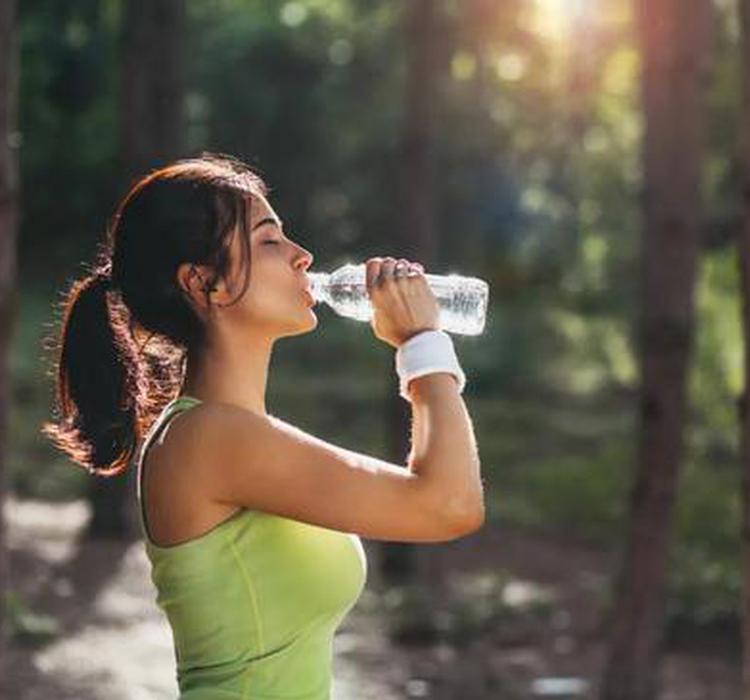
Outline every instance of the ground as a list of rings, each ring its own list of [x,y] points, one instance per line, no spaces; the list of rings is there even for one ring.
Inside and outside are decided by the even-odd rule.
[[[594,698],[607,646],[601,611],[604,591],[616,566],[615,555],[562,533],[540,533],[489,522],[478,532],[450,543],[415,545],[423,584],[417,589],[385,587],[377,572],[382,543],[362,540],[368,556],[368,586],[335,635],[334,700],[392,700],[411,697],[450,699]],[[18,639],[11,645],[5,677],[0,678],[0,697],[21,700],[173,700],[177,695],[170,631],[155,602],[146,555],[141,542],[95,541],[79,547],[78,536],[90,515],[84,501],[58,504],[10,499],[6,502],[12,585],[36,614],[55,620],[58,632],[44,638],[45,617],[25,616],[27,628],[37,630],[36,636]],[[663,659],[661,700],[736,700],[741,696],[738,654],[720,646],[694,644],[690,651],[671,649]],[[426,604],[438,630],[437,636],[407,639],[407,630],[414,631],[420,603]],[[389,641],[388,630],[401,629],[401,644]]]

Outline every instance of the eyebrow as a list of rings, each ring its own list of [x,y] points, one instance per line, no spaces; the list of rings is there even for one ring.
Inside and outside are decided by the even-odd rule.
[[[255,224],[251,230],[251,232],[254,231],[264,225],[269,224],[274,224],[282,228],[284,223],[280,220],[272,217],[266,217],[260,221]]]

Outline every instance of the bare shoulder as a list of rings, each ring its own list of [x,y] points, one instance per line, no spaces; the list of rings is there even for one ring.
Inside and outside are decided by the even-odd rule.
[[[147,514],[149,533],[160,545],[170,546],[197,537],[234,513],[238,508],[225,504],[221,504],[211,497],[211,492],[202,475],[206,471],[198,468],[201,463],[189,446],[190,429],[186,430],[185,426],[196,423],[191,415],[194,408],[172,417],[146,451],[140,469],[143,489],[142,496]]]

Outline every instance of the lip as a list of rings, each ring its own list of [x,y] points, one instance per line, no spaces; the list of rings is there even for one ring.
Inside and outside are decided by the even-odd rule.
[[[303,295],[310,306],[312,306],[316,304],[317,303],[310,290],[308,289],[302,289]]]

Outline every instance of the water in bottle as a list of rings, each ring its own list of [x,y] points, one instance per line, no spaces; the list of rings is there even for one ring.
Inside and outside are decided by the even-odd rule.
[[[429,286],[437,298],[440,310],[440,329],[451,333],[471,335],[480,335],[484,331],[490,286],[484,280],[452,274],[448,275],[424,274]],[[315,272],[306,273],[311,283],[313,296],[317,302],[325,302],[339,315],[362,321],[370,321],[373,312],[366,286],[366,268],[364,264],[344,264],[331,273]]]

